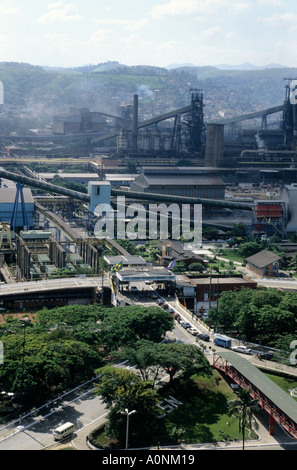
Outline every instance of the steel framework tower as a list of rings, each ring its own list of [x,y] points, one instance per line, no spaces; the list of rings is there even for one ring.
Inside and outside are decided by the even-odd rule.
[[[190,144],[191,150],[195,153],[201,154],[204,134],[205,130],[203,108],[204,107],[203,100],[203,93],[201,89],[191,89],[191,105],[190,128]]]
[[[21,203],[23,222],[24,229],[25,231],[28,227],[28,220],[26,212],[24,198],[23,194],[23,190],[24,184],[18,182],[16,185],[17,190],[12,213],[10,225],[12,230],[15,231],[16,225],[19,201],[19,196],[21,199]]]

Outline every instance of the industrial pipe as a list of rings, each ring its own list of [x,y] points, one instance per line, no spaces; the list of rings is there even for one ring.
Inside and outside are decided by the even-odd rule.
[[[23,183],[29,186],[37,187],[37,188],[46,190],[47,191],[56,193],[77,199],[87,202],[90,202],[90,195],[86,194],[66,188],[55,185],[28,177],[24,175],[16,174],[4,170],[0,170],[0,178],[4,178],[10,180]]]
[[[138,199],[148,201],[164,202],[186,204],[201,204],[205,206],[218,207],[242,210],[249,211],[253,210],[253,205],[251,204],[228,201],[223,200],[188,197],[151,193],[111,189],[111,196],[124,196],[129,199]],[[0,178],[5,178],[14,181],[19,182],[38,188],[43,189],[49,192],[53,192],[84,201],[90,203],[90,195],[82,193],[38,180],[35,180],[26,176],[9,172],[4,170],[0,170]]]
[[[190,197],[179,196],[151,193],[130,191],[117,189],[111,189],[111,196],[124,196],[131,199],[140,199],[144,201],[152,201],[173,203],[186,204],[201,204],[204,206],[220,207],[225,208],[235,209],[248,211],[252,211],[254,206],[251,204],[221,200]]]

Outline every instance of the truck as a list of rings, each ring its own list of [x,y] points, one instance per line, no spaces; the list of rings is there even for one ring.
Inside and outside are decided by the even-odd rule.
[[[215,345],[223,347],[229,349],[231,348],[231,339],[221,336],[217,335],[213,342],[214,342]]]

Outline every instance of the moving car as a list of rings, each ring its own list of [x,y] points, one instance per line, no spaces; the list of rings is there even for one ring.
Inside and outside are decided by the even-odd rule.
[[[251,349],[248,348],[244,346],[235,346],[231,348],[232,350],[232,351],[245,354],[251,354]]]

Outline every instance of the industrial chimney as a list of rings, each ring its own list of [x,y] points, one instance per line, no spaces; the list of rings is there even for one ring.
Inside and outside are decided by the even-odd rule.
[[[133,110],[133,119],[132,138],[132,150],[135,151],[137,150],[138,130],[138,95],[134,95]]]

